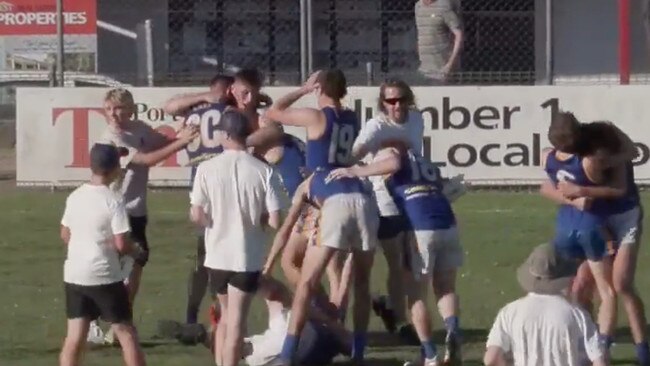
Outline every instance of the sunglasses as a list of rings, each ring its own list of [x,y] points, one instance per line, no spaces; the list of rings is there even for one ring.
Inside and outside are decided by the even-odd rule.
[[[399,101],[401,105],[402,104],[406,102],[406,98],[402,97],[398,97],[400,98],[386,98],[385,97],[384,102],[390,105],[396,105]]]

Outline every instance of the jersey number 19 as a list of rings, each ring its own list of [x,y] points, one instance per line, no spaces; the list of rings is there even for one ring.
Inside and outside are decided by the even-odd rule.
[[[352,154],[352,149],[354,142],[355,136],[354,126],[349,124],[338,124],[334,123],[332,127],[332,131],[328,157],[328,161],[330,164],[343,165],[350,165]]]

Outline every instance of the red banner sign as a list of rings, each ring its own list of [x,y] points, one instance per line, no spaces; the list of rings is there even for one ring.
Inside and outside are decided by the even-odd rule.
[[[0,36],[13,35],[56,35],[57,16],[56,11],[56,0],[0,0]],[[97,17],[95,0],[63,0],[64,34],[70,34],[91,35],[96,34],[96,27]]]

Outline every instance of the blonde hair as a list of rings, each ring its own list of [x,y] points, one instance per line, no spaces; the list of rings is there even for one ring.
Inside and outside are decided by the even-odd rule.
[[[108,91],[104,97],[104,101],[110,101],[115,103],[127,105],[131,106],[135,106],[134,99],[132,93],[126,89],[122,88],[116,88]]]

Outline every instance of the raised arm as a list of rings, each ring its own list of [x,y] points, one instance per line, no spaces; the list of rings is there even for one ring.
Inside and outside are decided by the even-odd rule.
[[[192,93],[175,96],[165,102],[163,108],[164,112],[173,116],[179,116],[184,115],[194,107],[202,104],[215,103],[219,102],[224,96],[211,92]]]
[[[149,166],[154,166],[168,158],[170,156],[183,148],[198,136],[199,130],[194,126],[185,126],[179,133],[176,139],[164,146],[151,152],[144,152],[132,151],[132,157],[130,158],[130,162],[137,164]]]
[[[265,113],[265,118],[284,124],[294,126],[305,127],[319,123],[324,119],[321,111],[311,108],[288,108],[299,99],[315,90],[318,86],[317,80],[319,72],[316,72],[298,89],[284,96],[276,101]]]

